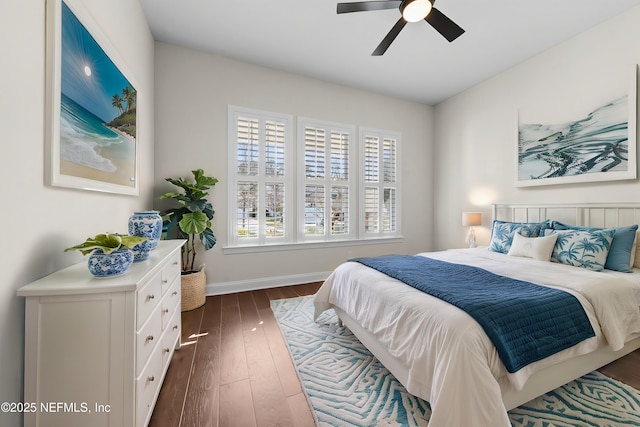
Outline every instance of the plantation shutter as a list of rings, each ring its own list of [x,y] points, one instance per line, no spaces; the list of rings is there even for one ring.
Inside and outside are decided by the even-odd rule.
[[[361,189],[361,232],[366,237],[379,237],[399,234],[399,182],[397,174],[397,169],[399,153],[398,148],[399,136],[382,131],[363,129],[361,133],[362,180]]]
[[[397,213],[396,198],[396,168],[397,140],[393,138],[384,138],[382,142],[383,185],[384,191],[382,203],[382,232],[396,232],[397,228],[396,211]]]
[[[289,239],[291,233],[287,232],[289,214],[285,206],[286,198],[290,190],[291,182],[287,149],[291,120],[288,116],[276,117],[272,114],[230,108],[231,125],[235,138],[231,138],[230,157],[235,175],[231,181],[234,196],[230,196],[230,206],[234,207],[236,214],[230,226],[230,241],[233,245],[262,244]]]
[[[304,173],[300,175],[303,186],[301,207],[299,232],[304,240],[326,240],[352,238],[350,209],[353,191],[356,185],[352,180],[350,171],[352,167],[353,137],[354,132],[353,127],[332,123],[301,119],[302,160]]]
[[[401,194],[398,167],[400,163],[400,133],[360,127],[356,140],[356,126],[307,118],[298,118],[296,138],[293,137],[293,116],[229,106],[229,126],[228,247],[241,252],[252,251],[259,246],[269,247],[292,243],[319,242],[397,237],[401,236],[400,223]]]

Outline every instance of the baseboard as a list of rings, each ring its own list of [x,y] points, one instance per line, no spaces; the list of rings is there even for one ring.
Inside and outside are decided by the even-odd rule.
[[[208,283],[206,286],[206,295],[219,295],[240,292],[264,289],[314,282],[323,281],[328,277],[331,272],[318,272],[314,273],[273,277],[226,282],[214,283]]]

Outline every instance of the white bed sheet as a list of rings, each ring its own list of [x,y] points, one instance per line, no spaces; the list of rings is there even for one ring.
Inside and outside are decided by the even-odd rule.
[[[583,306],[597,335],[557,354],[530,365],[513,374],[507,372],[490,340],[479,324],[462,310],[358,263],[348,262],[338,267],[325,282],[315,297],[316,316],[332,306],[337,306],[373,335],[395,357],[407,368],[409,375],[405,386],[409,392],[430,402],[432,412],[429,427],[493,427],[510,425],[501,396],[503,391],[512,388],[519,391],[531,374],[545,367],[594,350],[599,346],[608,344],[615,350],[621,348],[632,334],[640,332],[640,273],[594,272],[575,267],[500,254],[481,248],[419,254],[446,261],[478,266],[495,273],[543,285],[561,288],[575,295]]]

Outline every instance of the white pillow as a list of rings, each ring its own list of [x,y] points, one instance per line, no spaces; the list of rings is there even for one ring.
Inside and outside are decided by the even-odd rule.
[[[511,256],[526,257],[549,262],[557,239],[557,233],[542,237],[525,237],[516,232],[513,237],[512,245],[508,253]]]

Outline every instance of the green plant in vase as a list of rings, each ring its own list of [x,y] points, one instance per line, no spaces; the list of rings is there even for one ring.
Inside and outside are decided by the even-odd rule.
[[[182,178],[166,178],[167,181],[181,189],[181,192],[168,192],[161,196],[160,199],[173,199],[178,206],[166,210],[161,213],[168,238],[187,239],[186,243],[182,249],[182,269],[183,273],[193,272],[197,271],[195,267],[196,252],[196,244],[199,239],[205,250],[211,249],[216,243],[216,239],[210,225],[215,212],[212,205],[205,197],[209,195],[208,190],[217,183],[218,179],[204,175],[203,169],[192,170],[193,182]]]
[[[82,243],[65,249],[65,252],[78,250],[84,255],[90,254],[88,261],[88,269],[93,276],[101,278],[117,276],[123,274],[131,265],[134,259],[133,248],[137,245],[146,241],[147,237],[132,236],[113,233],[104,233],[88,238]]]
[[[79,250],[84,256],[99,248],[103,253],[108,254],[112,253],[120,249],[126,248],[131,250],[137,245],[147,240],[146,237],[133,236],[114,233],[103,233],[86,239],[86,241],[82,243],[65,249],[65,252],[75,250]]]

